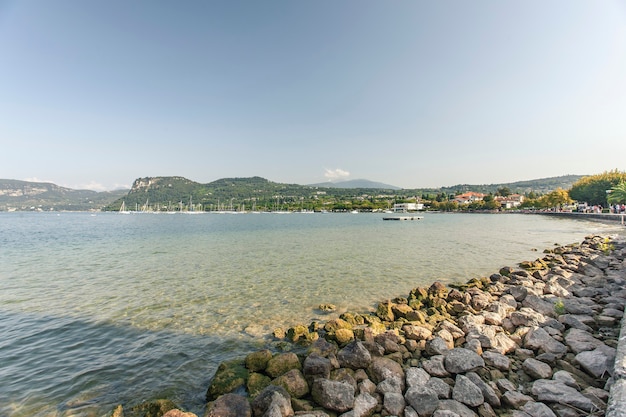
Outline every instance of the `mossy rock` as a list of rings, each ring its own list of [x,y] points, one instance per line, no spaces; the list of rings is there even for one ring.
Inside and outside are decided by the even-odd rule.
[[[220,364],[213,379],[207,391],[206,397],[207,401],[212,401],[221,395],[232,392],[238,388],[246,385],[246,383],[249,373],[244,360],[232,360]]]
[[[271,384],[271,378],[263,374],[254,372],[250,374],[247,383],[247,390],[249,394],[250,398],[254,398],[265,388]]]
[[[303,325],[297,325],[292,327],[287,330],[286,337],[289,341],[293,342],[297,342],[302,339],[306,340],[309,333],[309,329]]]
[[[348,343],[353,340],[355,338],[353,330],[349,329],[345,329],[341,328],[343,329],[338,329],[331,335],[332,339],[336,340],[339,345],[342,346]]]
[[[291,352],[284,352],[276,355],[269,360],[266,368],[266,372],[270,377],[275,378],[293,369],[301,369],[302,367],[300,361],[298,357],[295,353]]]
[[[357,313],[346,312],[341,315],[340,316],[341,319],[349,323],[350,325],[355,326],[361,325],[365,324],[365,320],[363,316]]]
[[[316,354],[323,357],[327,357],[332,354],[336,354],[338,350],[337,345],[333,343],[331,343],[324,339],[320,338],[312,343],[312,345],[308,348],[307,352],[307,356],[312,354]]]
[[[413,299],[416,300],[420,300],[424,299],[428,297],[428,290],[422,287],[417,287],[412,290],[411,291],[409,295],[409,301]]]
[[[331,333],[335,332],[339,329],[352,329],[352,325],[343,319],[338,318],[329,321],[325,324],[324,328],[327,332]]]
[[[380,318],[383,321],[388,321],[390,322],[394,320],[394,315],[392,309],[392,303],[388,301],[386,302],[382,302],[378,304],[375,315]]]
[[[147,401],[135,406],[131,408],[131,415],[134,417],[161,417],[170,410],[179,408],[170,400],[166,399],[156,399],[158,400]]]
[[[500,269],[499,273],[503,276],[509,277],[513,271],[514,270],[510,267],[507,266]]]
[[[268,362],[272,357],[272,353],[269,349],[266,349],[248,354],[245,359],[245,364],[246,368],[252,372],[256,372],[265,370]]]
[[[372,331],[374,335],[384,333],[387,329],[387,327],[381,322],[372,322],[368,324],[368,329],[369,327]]]
[[[438,281],[435,281],[429,288],[427,292],[430,297],[428,298],[441,298],[445,299],[446,298],[448,294],[448,290],[445,285]]]
[[[422,311],[418,310],[412,310],[412,311],[406,314],[405,317],[409,322],[413,322],[424,323],[426,322],[426,316]]]

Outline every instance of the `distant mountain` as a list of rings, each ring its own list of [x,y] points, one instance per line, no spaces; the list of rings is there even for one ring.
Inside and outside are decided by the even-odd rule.
[[[126,194],[129,190],[119,190],[107,192],[98,192],[90,190],[75,190],[44,182],[34,182],[6,179],[0,179],[0,211],[19,210],[40,210],[44,211],[55,210],[80,211],[91,210],[98,210]]]
[[[394,190],[399,190],[402,188],[395,186],[378,182],[371,181],[366,179],[356,179],[354,180],[350,180],[335,182],[326,182],[322,183],[312,184],[309,186],[318,187],[334,188],[353,189],[371,189]]]

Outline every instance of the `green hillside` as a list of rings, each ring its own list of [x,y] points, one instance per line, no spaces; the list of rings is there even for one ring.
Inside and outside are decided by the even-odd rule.
[[[569,175],[561,177],[548,178],[504,184],[476,185],[459,185],[434,189],[403,189],[397,190],[374,188],[343,188],[277,183],[260,177],[240,178],[225,178],[206,184],[198,183],[182,177],[148,177],[136,179],[128,194],[107,206],[105,210],[119,210],[123,203],[127,210],[150,211],[190,211],[249,210],[254,209],[263,211],[282,210],[316,210],[331,209],[338,210],[384,208],[393,202],[418,197],[426,197],[440,193],[453,194],[469,191],[488,193],[494,193],[505,186],[513,193],[525,194],[532,191],[538,195],[558,188],[569,189],[574,182],[582,176]]]

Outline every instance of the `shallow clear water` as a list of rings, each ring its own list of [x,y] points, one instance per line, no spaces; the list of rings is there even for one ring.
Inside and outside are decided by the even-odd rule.
[[[425,214],[422,221],[382,222],[382,215],[365,214],[125,215],[114,213],[0,213],[0,416],[98,416],[109,412],[116,403],[132,403],[157,397],[169,397],[191,411],[201,414],[206,387],[219,362],[255,349],[273,329],[321,318],[315,308],[321,303],[334,303],[339,311],[368,311],[380,300],[407,295],[412,288],[439,280],[444,282],[461,281],[495,272],[502,266],[540,257],[544,248],[581,241],[587,234],[623,232],[619,225],[527,215]]]

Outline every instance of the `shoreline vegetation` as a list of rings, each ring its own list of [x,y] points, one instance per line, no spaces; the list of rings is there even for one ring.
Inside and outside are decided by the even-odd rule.
[[[546,249],[540,259],[521,262],[517,267],[504,267],[490,276],[447,286],[435,281],[430,287],[417,287],[407,295],[378,303],[375,313],[343,313],[337,318],[275,330],[272,349],[261,349],[239,359],[221,363],[207,388],[205,417],[254,416],[359,417],[363,416],[446,417],[568,417],[605,415],[610,389],[615,381],[613,370],[618,344],[621,321],[626,303],[626,241],[612,237],[590,236],[580,243]],[[182,411],[170,400],[155,400],[132,406],[117,406],[109,416],[194,417],[194,413]],[[333,306],[321,304],[319,309],[333,312]]]

